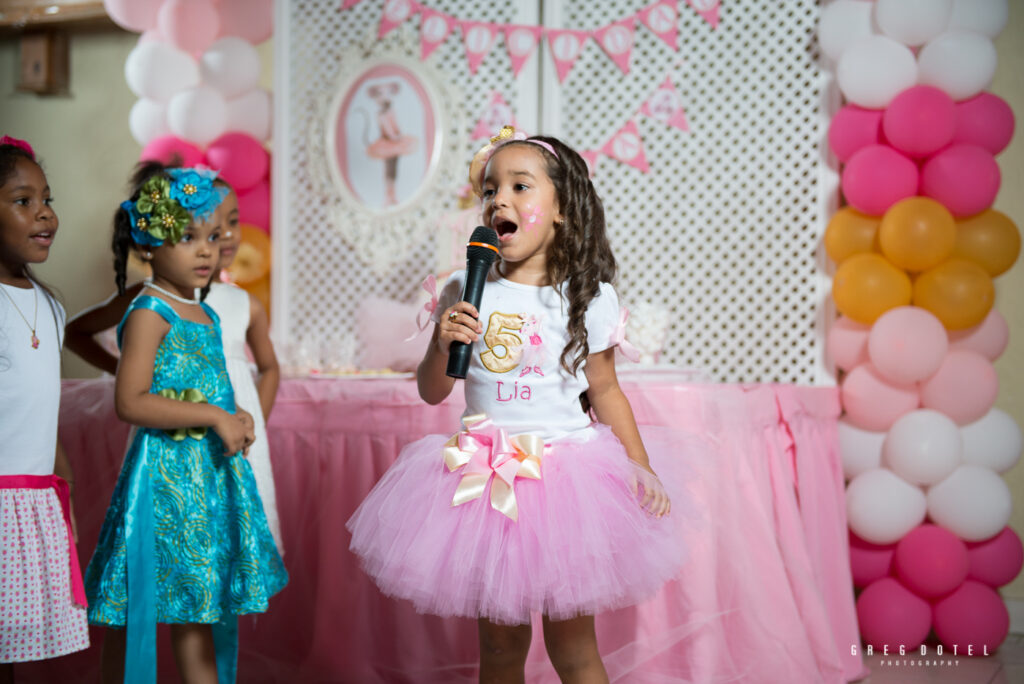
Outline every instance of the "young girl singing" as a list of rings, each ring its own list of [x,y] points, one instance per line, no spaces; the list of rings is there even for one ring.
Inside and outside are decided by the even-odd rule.
[[[553,664],[563,681],[607,681],[595,636],[594,614],[642,601],[677,573],[684,559],[678,515],[672,515],[670,498],[652,468],[647,448],[675,492],[680,459],[662,444],[644,443],[615,374],[614,351],[620,324],[618,299],[611,285],[616,269],[605,231],[603,210],[581,156],[553,137],[528,137],[508,127],[474,158],[469,177],[482,202],[484,224],[498,232],[499,256],[486,283],[479,311],[461,299],[465,272],[455,272],[443,289],[436,312],[434,335],[416,374],[420,396],[433,405],[449,396],[455,381],[444,373],[451,343],[472,344],[472,358],[465,384],[464,429],[453,437],[433,435],[409,445],[348,522],[353,548],[384,593],[411,600],[420,612],[478,618],[481,681],[521,681],[531,636],[530,612],[542,612],[545,643]]]

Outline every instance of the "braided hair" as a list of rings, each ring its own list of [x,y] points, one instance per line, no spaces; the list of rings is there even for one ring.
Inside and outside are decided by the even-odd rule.
[[[119,206],[113,217],[113,225],[112,248],[114,255],[115,281],[119,295],[124,295],[127,276],[127,267],[130,251],[134,244],[131,233],[131,220],[128,212]],[[135,202],[140,196],[142,187],[151,178],[158,175],[166,175],[167,169],[176,166],[176,160],[172,160],[172,165],[167,165],[155,160],[146,160],[138,163],[129,180],[130,196],[130,201]]]

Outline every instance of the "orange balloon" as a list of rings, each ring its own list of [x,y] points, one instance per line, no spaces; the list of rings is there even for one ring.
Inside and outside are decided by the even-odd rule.
[[[824,244],[828,256],[839,265],[853,254],[879,252],[878,237],[879,218],[860,213],[847,205],[834,214],[825,231]]]
[[[893,308],[909,304],[912,296],[911,280],[905,272],[895,267],[879,254],[855,254],[844,261],[836,271],[833,282],[832,296],[840,313],[855,321],[869,325],[885,312]]]
[[[911,197],[895,203],[883,216],[879,228],[879,243],[883,254],[895,266],[913,272],[924,271],[944,262],[952,253],[956,235],[955,217],[940,203],[927,197]]]
[[[241,224],[242,239],[234,260],[228,270],[234,282],[242,286],[259,280],[265,277],[270,273],[271,261],[271,244],[270,237],[263,231],[257,227],[247,224]]]
[[[954,258],[919,275],[914,284],[913,304],[934,314],[948,330],[962,330],[980,324],[993,306],[995,294],[994,286],[990,276],[981,266],[969,261]]]
[[[270,274],[269,274],[257,280],[249,282],[240,286],[261,302],[269,317],[271,306]]]
[[[1004,213],[991,209],[958,221],[953,255],[976,263],[982,267],[991,277],[995,277],[1007,271],[1014,264],[1021,250],[1021,238],[1017,227]]]

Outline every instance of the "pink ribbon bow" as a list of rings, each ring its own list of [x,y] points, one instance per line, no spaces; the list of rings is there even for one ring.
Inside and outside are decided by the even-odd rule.
[[[11,137],[12,136],[3,135],[0,139],[0,145],[9,145],[21,148],[29,154],[34,161],[35,158],[34,151],[30,144],[23,140]]]
[[[627,359],[635,363],[640,361],[641,355],[640,351],[626,339],[625,332],[625,327],[629,314],[628,308],[623,306],[619,312],[619,321],[611,336],[610,343],[611,346],[618,345],[621,352]]]
[[[438,305],[437,283],[435,275],[431,274],[425,278],[421,284],[421,288],[427,292],[431,297],[429,301],[423,305],[422,309],[417,313],[416,320],[417,330],[404,340],[407,342],[412,340],[429,325],[430,319]]]

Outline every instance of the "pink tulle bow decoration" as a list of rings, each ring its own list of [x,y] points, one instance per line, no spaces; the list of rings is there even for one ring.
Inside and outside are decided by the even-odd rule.
[[[0,145],[11,145],[22,149],[30,155],[33,160],[35,159],[34,151],[30,144],[23,140],[11,137],[12,136],[3,135],[0,139]]]
[[[417,314],[416,319],[417,330],[403,341],[410,341],[414,338],[428,326],[430,319],[438,305],[437,283],[435,275],[431,274],[424,279],[421,284],[421,288],[430,295],[430,299]]]
[[[611,336],[610,342],[612,346],[618,345],[621,352],[627,359],[635,363],[640,361],[641,356],[640,351],[631,343],[626,339],[625,330],[626,321],[628,320],[629,312],[628,307],[621,307],[619,314],[619,321]]]

